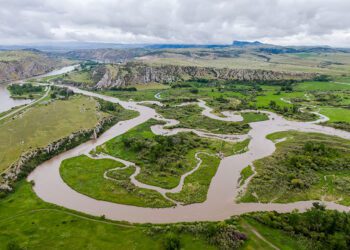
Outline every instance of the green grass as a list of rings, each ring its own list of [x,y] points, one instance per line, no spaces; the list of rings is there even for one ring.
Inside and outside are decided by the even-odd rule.
[[[268,136],[268,139],[273,140],[284,138],[288,139],[276,145],[277,149],[272,155],[256,161],[254,163],[257,174],[253,177],[248,186],[246,193],[241,197],[240,201],[245,202],[258,201],[252,193],[256,194],[260,202],[270,202],[272,199],[275,202],[285,203],[306,200],[317,200],[324,199],[346,205],[350,205],[350,173],[349,169],[350,155],[350,141],[341,138],[320,134],[288,131],[284,132],[279,132]],[[310,145],[315,148],[310,151]]]
[[[214,133],[221,134],[240,134],[248,132],[250,127],[245,121],[241,122],[229,122],[212,119],[201,114],[202,109],[195,104],[181,107],[172,106],[158,107],[154,105],[153,107],[156,108],[157,112],[162,115],[166,118],[180,120],[180,124],[175,126],[177,127],[199,129]],[[247,114],[244,116],[248,119],[258,120],[267,115]]]
[[[68,100],[56,101],[46,105],[38,105],[27,110],[22,114],[12,119],[8,119],[0,123],[0,170],[4,170],[12,163],[17,160],[21,153],[39,147],[43,147],[54,141],[66,136],[81,129],[88,129],[94,127],[101,118],[108,115],[97,110],[97,102],[93,99],[81,96],[77,96]]]
[[[138,89],[136,90],[162,90],[167,89],[171,86],[167,85],[158,83],[149,83],[147,84],[142,84],[136,85],[134,86]]]
[[[278,95],[274,94],[277,92],[275,91],[267,91],[263,93],[265,94],[261,96],[260,95],[256,97],[256,101],[254,102],[257,106],[258,107],[268,107],[271,101],[275,101],[278,106],[285,107],[291,107],[292,105],[280,99],[283,98],[290,101],[290,99],[295,98],[304,98],[304,93],[302,92],[292,92],[290,93],[282,92]]]
[[[202,160],[202,164],[198,170],[186,178],[183,188],[180,193],[167,193],[168,197],[181,202],[185,204],[197,203],[204,202],[206,199],[208,190],[211,180],[215,174],[219,165],[220,161],[219,157],[204,155],[206,154],[200,154],[199,156]]]
[[[64,76],[64,80],[69,82],[80,83],[86,84],[89,85],[94,85],[95,83],[91,77],[90,73],[86,71],[73,71],[68,74],[67,73],[65,78]]]
[[[241,171],[240,176],[241,174],[240,181],[240,186],[244,185],[245,181],[252,175],[254,174],[254,171],[253,171],[251,166],[250,165],[246,167]]]
[[[172,136],[156,136],[150,131],[150,126],[159,122],[151,120],[134,128],[123,135],[117,137],[109,141],[105,144],[97,148],[96,153],[103,152],[135,163],[141,167],[141,172],[135,178],[144,183],[169,189],[177,186],[179,182],[181,175],[193,169],[197,164],[195,157],[196,152],[206,152],[211,154],[215,154],[220,152],[225,156],[234,154],[246,150],[249,140],[237,143],[233,143],[212,139],[201,138],[191,133],[182,133]],[[203,163],[196,172],[186,178],[184,188],[180,193],[174,194],[169,194],[169,197],[187,204],[197,202],[203,202],[206,198],[207,193],[211,179],[215,174],[220,161],[217,156],[209,156],[201,153],[199,157],[203,159]],[[112,171],[110,177],[116,176],[118,179],[120,175],[119,171]],[[125,144],[125,140],[132,140],[131,144]],[[99,173],[100,177],[104,174]],[[75,180],[77,177],[71,178]],[[115,195],[108,194],[114,197]],[[99,170],[104,172],[105,170]]]
[[[244,120],[244,123],[248,123],[262,121],[268,120],[268,116],[266,114],[262,113],[249,112],[247,113],[241,113],[242,116]]]
[[[301,82],[303,83],[299,83],[295,89],[298,91],[323,91],[342,90],[350,90],[350,85],[342,84],[335,82]]]
[[[17,186],[16,191],[5,198],[0,200],[0,249],[8,249],[9,243],[14,243],[24,249],[164,249],[164,245],[165,233],[158,233],[151,235],[148,233],[150,226],[146,225],[131,225],[123,223],[111,222],[98,218],[71,211],[42,201],[34,194],[29,183],[22,181]],[[178,233],[180,240],[182,249],[216,249],[210,245],[200,236],[193,235],[188,233]]]
[[[159,193],[155,191],[136,187],[130,182],[129,177],[133,172],[129,170],[136,170],[132,168],[126,170],[114,171],[109,176],[117,179],[115,180],[109,180],[104,178],[104,173],[110,169],[123,167],[124,165],[113,160],[107,159],[100,159],[98,160],[92,159],[86,156],[79,156],[63,161],[60,169],[60,173],[64,181],[71,187],[78,192],[99,200],[104,200],[122,204],[132,205],[146,207],[169,207],[175,204],[167,200]]]
[[[320,109],[320,113],[330,118],[329,122],[345,122],[350,123],[350,109],[341,108],[329,107],[323,107]]]
[[[151,120],[133,129],[128,132],[109,141],[105,144],[99,147],[97,151],[102,151],[110,155],[130,161],[135,163],[142,168],[141,172],[136,178],[141,182],[166,188],[172,188],[178,185],[180,176],[194,168],[197,162],[194,156],[197,151],[204,151],[212,153],[216,153],[220,151],[226,154],[231,154],[235,149],[235,144],[217,140],[201,138],[191,133],[182,133],[172,136],[157,136],[152,133],[150,126],[158,123],[157,121]],[[130,147],[125,144],[127,140],[131,140]]]
[[[241,249],[244,250],[253,250],[257,249],[262,250],[272,250],[274,249],[269,243],[279,248],[284,250],[305,249],[310,249],[310,245],[311,245],[309,241],[301,237],[292,236],[281,230],[271,228],[260,223],[255,220],[248,217],[243,216],[239,221],[239,229],[247,235],[248,239],[244,244]],[[265,240],[258,237],[255,232],[259,233]]]
[[[122,100],[129,100],[131,99],[135,101],[155,100],[158,100],[153,96],[160,92],[160,90],[158,89],[145,89],[147,90],[133,91],[100,91],[101,94],[116,97]]]

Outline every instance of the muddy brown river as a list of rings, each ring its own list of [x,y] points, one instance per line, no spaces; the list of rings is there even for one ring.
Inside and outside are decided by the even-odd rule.
[[[88,153],[94,148],[152,118],[165,121],[169,124],[174,123],[174,120],[163,119],[154,109],[132,101],[122,101],[116,98],[102,95],[78,89],[79,88],[70,87],[74,92],[103,99],[111,102],[118,103],[127,109],[138,111],[140,115],[133,119],[120,122],[108,130],[97,139],[86,142],[75,148],[65,152],[40,165],[27,178],[35,182],[34,191],[44,201],[95,216],[104,215],[107,219],[140,223],[166,223],[190,221],[213,221],[226,219],[231,216],[253,211],[272,211],[285,212],[297,209],[303,211],[312,206],[312,201],[306,201],[284,204],[270,203],[266,204],[258,203],[234,203],[238,193],[237,185],[241,170],[256,160],[271,155],[275,149],[275,144],[266,138],[266,135],[280,131],[295,130],[305,132],[316,132],[350,139],[350,133],[328,127],[318,125],[313,122],[303,122],[289,121],[271,112],[267,112],[269,120],[249,124],[253,127],[248,134],[243,136],[235,136],[232,140],[242,140],[246,138],[251,138],[247,152],[223,158],[214,177],[211,182],[206,202],[183,206],[179,205],[171,208],[147,208],[113,203],[94,199],[77,192],[68,186],[62,179],[59,172],[60,163],[66,159]],[[174,131],[166,129],[166,126],[153,126],[152,131],[157,134],[172,134],[182,131],[178,129]],[[336,209],[340,211],[349,211],[349,207],[330,202],[324,202],[328,208]]]

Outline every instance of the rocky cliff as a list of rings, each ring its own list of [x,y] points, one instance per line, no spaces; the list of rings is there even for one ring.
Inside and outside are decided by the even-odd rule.
[[[207,79],[228,80],[251,81],[275,81],[288,79],[303,80],[315,78],[315,74],[303,73],[297,73],[273,71],[264,70],[244,69],[212,68],[207,67],[185,66],[166,65],[158,66],[152,66],[140,63],[126,63],[128,64],[110,65],[103,65],[93,70],[99,73],[103,77],[95,84],[95,88],[125,87],[127,86],[137,84],[145,84],[153,82],[162,83],[168,83],[192,79]]]
[[[59,59],[50,57],[43,53],[36,51],[2,51],[0,54],[0,83],[23,79],[26,78],[38,75],[43,74],[56,68],[64,65],[63,61]]]
[[[94,128],[85,130],[81,130],[72,134],[68,136],[53,142],[45,147],[40,148],[36,148],[30,151],[23,153],[18,160],[11,165],[2,175],[0,179],[0,195],[12,191],[14,183],[18,180],[27,176],[36,166],[45,161],[57,155],[62,152],[66,151],[90,139],[95,139],[101,134],[108,128],[117,122],[117,117],[113,116],[109,116],[100,120],[98,124]]]

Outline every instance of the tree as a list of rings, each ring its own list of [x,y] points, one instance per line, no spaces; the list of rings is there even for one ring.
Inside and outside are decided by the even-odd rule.
[[[276,102],[273,100],[271,100],[269,104],[269,106],[271,109],[275,109],[277,106]]]
[[[192,88],[190,91],[191,93],[196,94],[200,91],[196,88]]]
[[[165,249],[168,250],[177,250],[181,248],[180,240],[178,236],[174,234],[170,233],[172,234],[168,234],[165,238]]]

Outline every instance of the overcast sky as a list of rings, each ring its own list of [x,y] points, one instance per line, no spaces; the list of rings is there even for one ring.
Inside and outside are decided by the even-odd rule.
[[[33,43],[51,41],[85,41],[123,43],[230,43],[234,40],[258,40],[271,43],[286,45],[326,45],[345,47],[350,47],[350,0],[0,0],[0,44],[14,44]]]

